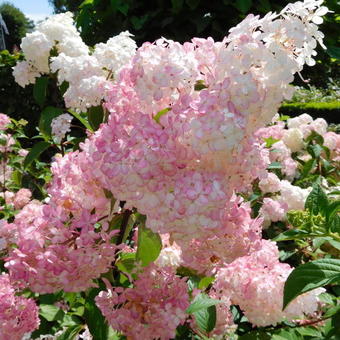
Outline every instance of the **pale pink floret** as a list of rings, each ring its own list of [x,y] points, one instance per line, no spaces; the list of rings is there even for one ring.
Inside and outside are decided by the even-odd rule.
[[[16,289],[11,285],[8,274],[1,274],[0,277],[0,340],[21,340],[25,333],[29,333],[38,328],[39,324],[38,308],[33,299],[27,299],[20,296],[16,296]]]
[[[0,131],[3,130],[7,129],[6,128],[11,122],[10,118],[6,115],[2,113],[0,113]]]
[[[75,292],[84,290],[95,285],[93,280],[109,269],[115,257],[116,246],[111,241],[115,231],[107,232],[107,222],[103,221],[102,231],[97,231],[94,227],[99,217],[84,209],[79,217],[70,218],[70,212],[62,208],[51,205],[42,205],[33,201],[22,209],[11,226],[15,231],[15,242],[18,246],[9,251],[5,266],[9,271],[12,280],[23,286],[28,286],[31,290],[41,293],[51,293],[61,290]]]
[[[239,258],[218,272],[216,281],[214,285],[214,289],[219,292],[221,297],[225,294],[230,297],[231,303],[239,305],[248,319],[253,325],[262,326],[275,325],[284,320],[291,320],[312,314],[318,309],[319,305],[318,295],[326,290],[322,288],[309,292],[293,300],[286,309],[282,312],[283,290],[285,281],[293,269],[287,264],[278,262],[278,249],[274,242],[263,240],[261,249],[247,256]]]
[[[143,339],[147,340],[158,339],[166,340],[174,338],[177,326],[184,323],[186,316],[185,310],[189,305],[189,297],[187,291],[187,285],[184,278],[182,279],[176,276],[173,269],[169,267],[158,268],[154,265],[149,265],[138,277],[134,282],[134,288],[123,288],[121,287],[113,288],[108,285],[107,291],[102,291],[96,298],[96,303],[112,328],[121,332],[132,340]]]

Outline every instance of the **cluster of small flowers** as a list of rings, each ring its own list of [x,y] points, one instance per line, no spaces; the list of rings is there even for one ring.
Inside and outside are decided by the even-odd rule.
[[[8,270],[12,281],[22,287],[28,287],[37,293],[51,293],[61,290],[72,292],[82,291],[94,286],[93,279],[99,277],[102,273],[106,272],[114,260],[117,247],[110,242],[116,231],[108,231],[108,222],[102,221],[101,229],[97,224],[98,216],[84,209],[79,217],[71,217],[70,211],[62,207],[56,207],[52,203],[48,205],[33,201],[21,210],[16,216],[13,224],[9,224],[9,228],[12,232],[10,238],[15,240],[16,247],[8,250],[5,266]]]
[[[32,194],[30,190],[25,188],[21,188],[18,192],[15,193],[10,191],[6,191],[2,193],[0,193],[0,197],[4,198],[5,202],[7,205],[11,205],[16,209],[20,209],[30,202]]]
[[[96,299],[96,303],[108,321],[112,328],[120,331],[130,339],[134,340],[141,339],[158,339],[167,340],[175,337],[177,326],[184,323],[186,316],[185,310],[189,307],[189,299],[186,282],[184,278],[179,278],[171,267],[167,267],[159,268],[151,264],[140,273],[134,283],[134,287],[125,289],[121,287],[113,288],[107,281],[107,291],[100,292]]]
[[[9,276],[3,273],[0,276],[0,338],[3,340],[21,340],[26,333],[30,333],[38,327],[40,323],[38,313],[38,308],[33,299],[28,299],[20,296],[16,296],[16,292],[10,281]]]
[[[52,134],[54,137],[57,143],[60,143],[65,137],[66,133],[71,131],[71,122],[73,118],[70,114],[65,113],[57,117],[52,120],[51,125]]]
[[[300,174],[298,162],[291,157],[294,152],[300,160],[307,161],[312,157],[306,150],[306,139],[310,136],[313,131],[322,136],[324,140],[323,145],[329,149],[331,159],[337,162],[340,158],[340,135],[327,130],[328,126],[327,122],[321,118],[313,119],[309,114],[302,114],[302,115],[288,119],[286,124],[282,121],[278,121],[278,116],[273,117],[272,125],[267,127],[261,128],[256,132],[257,138],[264,140],[270,138],[277,140],[270,148],[270,158],[272,162],[277,161],[281,163],[282,167],[282,173],[286,179],[280,180],[275,173],[268,173],[267,177],[259,181],[259,187],[263,194],[270,194],[270,197],[265,197],[259,214],[264,218],[264,227],[269,226],[272,222],[285,221],[287,211],[294,210],[304,210],[305,201],[312,189],[312,186],[304,189],[290,183],[295,179],[298,178]]]
[[[185,321],[189,298],[185,281],[174,274],[174,267],[182,263],[200,273],[217,275],[214,291],[215,296],[240,306],[254,325],[268,325],[316,310],[319,292],[310,293],[306,309],[297,301],[291,302],[295,313],[281,312],[283,283],[292,269],[287,265],[279,263],[276,244],[261,239],[261,219],[252,219],[249,206],[234,194],[247,190],[254,179],[265,180],[271,155],[255,132],[263,125],[270,122],[282,100],[290,95],[289,84],[305,62],[312,65],[316,41],[322,42],[322,35],[314,23],[327,9],[320,7],[320,1],[307,1],[288,7],[280,14],[270,13],[261,19],[251,15],[233,29],[221,43],[210,39],[195,39],[183,44],[163,39],[143,45],[136,53],[127,33],[107,43],[107,52],[101,43],[91,56],[86,49],[79,48],[79,55],[68,55],[62,38],[48,38],[43,48],[49,51],[54,46],[61,54],[51,59],[51,70],[58,73],[59,82],[68,81],[70,86],[64,97],[67,105],[82,110],[99,103],[104,94],[105,107],[110,113],[108,123],[103,125],[81,145],[82,151],[68,154],[54,163],[52,167],[54,178],[49,189],[50,201],[43,205],[32,203],[25,206],[10,226],[17,246],[10,250],[5,265],[13,281],[26,283],[34,292],[47,293],[61,290],[80,291],[93,286],[93,280],[109,269],[116,255],[117,247],[111,243],[113,234],[109,228],[111,202],[104,193],[108,191],[119,201],[126,201],[124,208],[137,208],[138,212],[147,216],[146,227],[162,234],[168,234],[177,246],[166,244],[157,265],[148,265],[133,283],[133,288],[112,288],[107,281],[107,290],[98,295],[96,302],[111,326],[132,339],[173,338],[177,326]],[[47,37],[57,31],[60,20],[70,24],[72,18],[67,13],[37,27]],[[122,70],[115,74],[115,81],[100,82],[112,72],[112,63]],[[293,196],[288,182],[280,185],[281,195]],[[229,310],[221,309],[221,315],[226,317],[226,325],[230,323]],[[32,70],[35,56],[26,58]],[[288,161],[286,174],[291,175],[291,165]],[[225,328],[220,315],[218,329]],[[125,45],[122,49],[114,47],[116,43]],[[270,187],[275,187],[275,180],[271,179]],[[41,67],[39,73],[50,72]],[[44,41],[38,33],[37,40]],[[33,43],[36,36],[29,36]],[[122,58],[116,54],[122,50]],[[181,257],[177,247],[182,249]]]
[[[8,164],[9,154],[16,151],[15,146],[16,142],[12,135],[8,131],[11,121],[7,115],[0,113],[0,138],[1,142],[0,147],[0,184],[1,190],[0,197],[3,198],[6,204],[12,206],[16,209],[20,209],[30,201],[31,193],[29,189],[22,188],[16,193],[7,190],[7,183],[11,178],[13,172],[13,168]],[[28,151],[21,148],[18,152],[18,156],[23,157],[27,155]],[[0,210],[4,208],[0,207]]]
[[[18,63],[13,69],[13,74],[17,83],[24,87],[29,84],[35,83],[36,78],[44,74],[57,73],[59,83],[68,82],[68,88],[64,94],[65,103],[67,107],[81,111],[86,111],[89,107],[100,105],[103,98],[106,85],[111,78],[132,58],[137,47],[134,41],[130,38],[131,34],[123,32],[104,43],[97,44],[92,54],[81,38],[73,22],[72,13],[68,12],[52,16],[37,26],[35,31],[26,35],[22,40],[21,47],[26,59]]]
[[[317,310],[319,301],[317,296],[326,290],[322,288],[317,289],[300,296],[287,306],[286,310],[282,311],[283,291],[285,281],[293,269],[288,264],[280,263],[278,259],[278,249],[275,243],[267,240],[262,240],[262,244],[260,249],[251,253],[250,255],[238,258],[232,263],[219,271],[216,278],[213,288],[214,294],[223,301],[227,301],[224,306],[228,311],[231,304],[239,305],[247,318],[253,325],[260,326],[274,325],[283,320],[292,320],[299,316],[310,314]]]

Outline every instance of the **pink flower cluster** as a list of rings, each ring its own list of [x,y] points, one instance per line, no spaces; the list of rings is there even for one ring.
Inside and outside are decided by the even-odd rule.
[[[151,264],[140,273],[130,288],[112,287],[107,280],[107,291],[100,292],[95,301],[110,325],[131,339],[173,339],[177,326],[185,321],[189,298],[185,281],[176,276],[174,268],[181,263],[201,274],[218,276],[212,294],[224,301],[226,308],[233,304],[239,305],[253,325],[270,325],[317,309],[317,293],[310,293],[308,305],[292,303],[295,312],[282,312],[283,285],[292,268],[279,262],[276,244],[261,239],[261,218],[252,219],[250,205],[234,194],[248,190],[255,179],[260,179],[267,190],[277,190],[289,196],[291,188],[268,177],[267,166],[273,160],[282,161],[288,177],[294,176],[296,168],[291,159],[291,151],[299,146],[300,134],[295,130],[275,146],[280,151],[274,157],[264,145],[261,137],[269,135],[269,131],[255,132],[273,118],[282,100],[291,94],[289,84],[305,63],[312,65],[316,41],[322,42],[322,35],[315,24],[321,17],[316,14],[321,1],[307,1],[288,6],[281,14],[270,13],[263,18],[251,15],[234,28],[222,42],[195,38],[183,44],[163,39],[143,44],[125,67],[118,73],[106,92],[104,107],[110,112],[108,123],[104,124],[81,145],[81,151],[58,157],[52,167],[53,179],[48,190],[50,197],[46,204],[28,203],[8,227],[13,232],[6,236],[9,241],[15,240],[17,246],[9,251],[5,265],[13,282],[20,283],[38,293],[51,293],[62,289],[66,291],[81,291],[94,286],[94,280],[109,269],[116,256],[117,247],[112,241],[115,232],[110,229],[109,223],[112,217],[110,193],[116,200],[125,202],[124,209],[134,209],[147,216],[146,227],[167,236],[177,246],[167,245],[168,251],[157,264]],[[219,306],[218,333],[223,331],[231,322],[229,310]],[[269,128],[279,139],[284,138],[283,126]],[[170,255],[177,247],[181,248],[181,254]],[[320,122],[313,128],[323,129]],[[59,75],[64,75],[60,64]]]
[[[6,191],[2,193],[0,193],[0,197],[4,198],[5,201],[7,205],[11,205],[16,209],[20,209],[30,202],[32,194],[30,190],[25,188],[21,188],[18,192],[15,193],[10,191]]]
[[[19,285],[40,293],[51,293],[61,290],[72,292],[82,291],[95,286],[93,280],[108,270],[115,257],[116,246],[110,242],[116,231],[109,231],[107,222],[102,220],[101,225],[96,224],[98,220],[98,216],[84,209],[79,216],[72,217],[71,213],[62,207],[57,207],[52,204],[43,205],[33,201],[26,205],[16,217],[14,223],[10,225],[17,247],[10,249],[5,266],[9,271],[11,280]]]
[[[6,115],[2,113],[0,113],[0,131],[1,131],[5,130],[10,123],[11,123],[10,118]]]
[[[112,328],[122,332],[130,339],[134,340],[141,339],[156,339],[167,340],[175,337],[176,328],[179,324],[183,324],[186,318],[185,310],[189,307],[189,297],[187,291],[187,285],[184,278],[180,278],[176,276],[174,270],[170,267],[159,268],[151,264],[140,273],[135,281],[133,288],[125,288],[119,287],[113,288],[107,281],[107,291],[100,292],[96,299],[96,303]]]
[[[8,274],[1,274],[0,277],[0,340],[21,340],[25,333],[29,333],[37,329],[39,325],[38,308],[33,299],[28,299],[20,296],[16,296],[16,292],[10,281]]]
[[[220,299],[228,301],[232,304],[239,305],[247,318],[253,325],[260,326],[274,325],[283,320],[291,320],[305,314],[312,314],[318,307],[319,300],[316,296],[325,291],[322,287],[302,295],[289,304],[286,309],[282,311],[283,292],[284,284],[288,276],[293,269],[287,264],[278,262],[278,249],[274,242],[262,240],[261,248],[247,256],[241,257],[237,259],[232,263],[219,271],[213,289]],[[224,308],[229,308],[227,303]]]

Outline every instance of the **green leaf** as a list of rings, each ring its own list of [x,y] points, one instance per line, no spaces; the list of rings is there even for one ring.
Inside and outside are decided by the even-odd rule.
[[[142,266],[146,266],[157,259],[159,255],[162,248],[162,242],[160,237],[158,233],[155,233],[149,229],[142,225],[138,229],[138,246],[136,254],[136,259],[142,262]]]
[[[315,167],[317,165],[317,161],[313,158],[309,160],[303,165],[303,167],[301,172],[301,176],[304,177],[310,173]]]
[[[280,115],[279,121],[286,121],[291,118],[290,117],[289,115],[288,115]],[[267,13],[267,10],[266,11]]]
[[[108,326],[105,319],[100,311],[96,305],[94,300],[95,296],[97,296],[101,289],[92,289],[88,294],[86,303],[85,304],[85,311],[84,316],[85,320],[93,339],[100,340],[107,340],[108,332]]]
[[[274,144],[280,140],[278,139],[276,139],[272,137],[268,137],[270,138],[264,138],[263,140],[265,141],[267,149],[268,148],[269,148]]]
[[[160,111],[154,116],[153,117],[154,120],[159,124],[160,124],[160,118],[172,109],[170,108],[166,108]]]
[[[340,47],[332,46],[327,46],[327,50],[326,51],[332,59],[333,58],[338,59],[339,61],[340,57]]]
[[[202,290],[207,288],[213,281],[214,283],[215,278],[213,277],[205,277],[201,279],[198,285],[198,288]]]
[[[66,329],[61,335],[57,337],[57,340],[72,340],[83,330],[84,326],[82,325],[75,325]]]
[[[295,298],[300,295],[311,290],[328,284],[340,281],[340,260],[336,259],[321,259],[301,265],[292,271],[287,280],[285,284],[284,290],[284,294],[283,307],[284,308]]]
[[[328,309],[324,315],[323,317],[326,318],[328,318],[340,312],[340,304],[338,305]]]
[[[327,196],[319,184],[315,184],[312,191],[311,192],[308,196],[305,203],[305,209],[307,209],[315,215],[316,215],[320,212],[324,217],[327,213],[328,205],[328,200]]]
[[[298,239],[305,238],[309,236],[309,232],[304,230],[294,229],[283,232],[276,237],[272,240],[277,242],[282,241]]]
[[[273,333],[272,335],[270,332],[264,331],[255,330],[247,333],[239,337],[238,336],[238,340],[272,340]]]
[[[252,0],[236,0],[235,3],[235,7],[243,14],[247,13],[251,7],[252,5]]]
[[[29,165],[36,159],[38,158],[40,154],[51,146],[50,142],[42,141],[34,145],[30,151],[25,158],[24,162],[24,166],[25,168]]]
[[[202,309],[206,309],[211,306],[221,303],[221,301],[219,300],[214,299],[210,298],[207,294],[202,293],[198,295],[197,295],[189,307],[187,308],[186,313],[191,314],[192,314]]]
[[[315,248],[319,248],[326,242],[332,239],[331,237],[318,237],[314,239],[313,240],[313,247]]]
[[[205,85],[204,80],[197,80],[194,86],[194,90],[196,91],[200,91],[206,88],[209,88]]]
[[[41,303],[39,307],[41,311],[38,313],[48,321],[50,322],[52,321],[59,320],[63,317],[64,313],[60,308],[53,305],[42,304]]]
[[[12,172],[11,178],[16,185],[21,186],[22,174],[20,171],[16,170]]]
[[[329,240],[328,239],[329,244],[335,248],[339,250],[340,250],[340,242],[333,239]]]
[[[297,327],[296,330],[300,335],[305,336],[321,337],[322,336],[321,332],[312,327]]]
[[[195,316],[196,322],[199,328],[203,331],[207,333],[211,332],[214,328],[216,323],[216,309],[215,305],[222,302],[218,300],[212,299],[207,295],[203,293],[197,295],[194,300],[191,304],[186,311],[188,314],[192,314]]]
[[[117,268],[121,271],[127,273],[129,273],[134,269],[136,260],[136,254],[134,253],[122,253],[120,256],[119,260],[116,263]]]
[[[311,154],[313,158],[319,158],[321,154],[321,153],[323,150],[322,146],[318,145],[320,144],[316,144],[314,145],[310,145],[307,147],[307,151]]]
[[[88,130],[92,132],[94,131],[91,126],[85,118],[84,118],[78,113],[74,111],[70,110],[67,111],[70,113],[82,123]]]
[[[50,106],[47,106],[41,113],[39,123],[39,129],[41,132],[45,137],[51,137],[51,124],[53,119],[57,117],[63,113],[62,109]]]
[[[98,130],[99,127],[102,122],[103,124],[104,114],[103,108],[100,104],[100,106],[92,107],[88,110],[88,119],[89,123],[94,131]]]
[[[216,324],[216,308],[215,304],[208,306],[206,303],[206,307],[203,307],[191,313],[194,315],[196,322],[198,326],[203,332],[207,333],[211,332],[214,328]],[[198,302],[201,298],[205,301],[207,301],[208,296],[204,294],[200,294],[194,299]]]
[[[87,6],[92,6],[94,2],[94,0],[86,0],[82,2],[79,7],[81,9]]]
[[[329,222],[329,231],[335,233],[339,233],[340,235],[340,216],[338,214],[334,214],[336,215],[332,216]]]
[[[338,213],[340,209],[340,200],[336,200],[338,201],[334,201],[328,204],[327,211],[327,218],[330,219],[330,218]]]
[[[279,162],[273,162],[266,168],[270,170],[277,169],[281,169],[282,167],[281,163]]]
[[[41,77],[37,78],[33,88],[33,96],[35,100],[39,106],[43,106],[45,102],[47,93],[48,81],[49,80],[48,77]]]

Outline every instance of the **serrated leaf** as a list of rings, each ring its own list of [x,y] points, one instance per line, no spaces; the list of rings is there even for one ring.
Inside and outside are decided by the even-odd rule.
[[[216,308],[215,306],[211,306],[206,309],[202,309],[194,313],[195,319],[198,326],[201,330],[207,333],[211,332],[215,327],[216,323]]]
[[[35,100],[39,106],[43,106],[45,102],[47,93],[48,79],[49,81],[48,77],[43,77],[45,76],[37,78],[33,88],[33,96]]]
[[[142,265],[146,266],[157,259],[159,255],[162,248],[162,242],[160,237],[158,233],[155,233],[151,230],[142,225],[138,229],[138,245],[136,255],[137,260],[141,261]]]
[[[39,314],[43,317],[49,322],[61,319],[63,317],[64,313],[60,308],[53,305],[41,304],[40,303],[39,310],[40,308]]]
[[[287,279],[284,288],[284,293],[283,308],[285,308],[293,299],[302,294],[316,288],[321,287],[328,284],[340,281],[340,260],[336,259],[321,259],[301,265],[293,270]]]
[[[211,298],[207,295],[203,293],[197,295],[194,300],[188,308],[187,307],[186,313],[191,314],[196,312],[202,309],[206,309],[211,306],[221,303],[221,301],[219,300],[213,299]]]
[[[26,167],[30,165],[34,160],[38,158],[40,154],[51,146],[50,142],[42,141],[34,145],[25,158],[24,163],[24,167]]]
[[[292,229],[284,232],[275,237],[275,238],[272,240],[277,242],[282,241],[291,240],[304,238],[308,237],[310,235],[308,231],[296,229]]]
[[[305,203],[305,209],[307,209],[315,215],[316,215],[320,212],[324,217],[327,213],[328,205],[328,200],[327,196],[319,184],[315,184],[311,192],[308,196]]]

